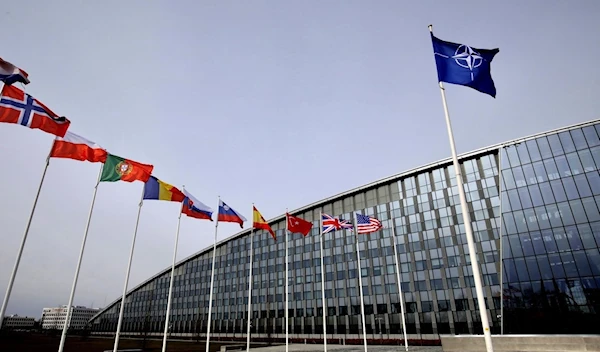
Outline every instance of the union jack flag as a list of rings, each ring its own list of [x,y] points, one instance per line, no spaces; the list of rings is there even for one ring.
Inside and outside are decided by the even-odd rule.
[[[322,214],[322,221],[323,229],[322,233],[324,234],[333,231],[346,229],[353,230],[353,225],[349,221],[332,217],[332,216],[326,214]]]
[[[357,234],[366,234],[378,231],[383,228],[381,223],[378,219],[368,216],[356,213],[357,225]]]

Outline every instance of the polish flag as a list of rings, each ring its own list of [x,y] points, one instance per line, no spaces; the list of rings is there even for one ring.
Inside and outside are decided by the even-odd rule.
[[[83,161],[96,162],[105,162],[107,158],[107,151],[95,143],[84,138],[74,133],[67,131],[64,137],[56,137],[49,157],[62,158],[66,158]]]

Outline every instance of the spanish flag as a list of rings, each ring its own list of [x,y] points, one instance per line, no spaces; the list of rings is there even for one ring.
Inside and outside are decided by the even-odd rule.
[[[259,211],[253,205],[253,228],[258,229],[262,229],[268,231],[274,239],[276,242],[276,236],[274,232]]]
[[[185,199],[185,194],[175,187],[171,185],[160,180],[153,176],[151,176],[145,184],[144,189],[144,194],[143,199],[154,200],[159,200],[181,202]]]

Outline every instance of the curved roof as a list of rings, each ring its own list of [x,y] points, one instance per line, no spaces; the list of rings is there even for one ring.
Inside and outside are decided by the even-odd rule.
[[[446,158],[441,160],[423,165],[370,183],[329,197],[288,212],[291,214],[301,213],[345,197],[395,181],[408,177],[426,170],[432,169],[452,163],[452,158]],[[595,124],[600,123],[600,119],[597,119],[535,134],[482,148],[469,152],[458,155],[458,159],[468,159],[500,148],[504,146],[518,144],[525,141],[573,129]],[[171,265],[128,291],[127,295],[146,285],[150,282],[171,270]],[[176,263],[175,268],[195,258],[212,250],[213,244],[183,259]],[[227,238],[217,242],[216,247],[220,246],[234,239],[250,234],[251,229],[247,228]],[[90,322],[111,308],[121,300],[121,296],[112,302],[90,319]],[[280,221],[285,218],[285,214],[268,220],[268,224]]]

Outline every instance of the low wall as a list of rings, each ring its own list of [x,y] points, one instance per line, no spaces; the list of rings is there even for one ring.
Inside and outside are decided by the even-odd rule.
[[[494,352],[517,352],[540,351],[593,351],[600,352],[600,335],[492,335],[492,341]],[[483,335],[440,335],[442,346],[444,352],[486,352],[485,342]]]

